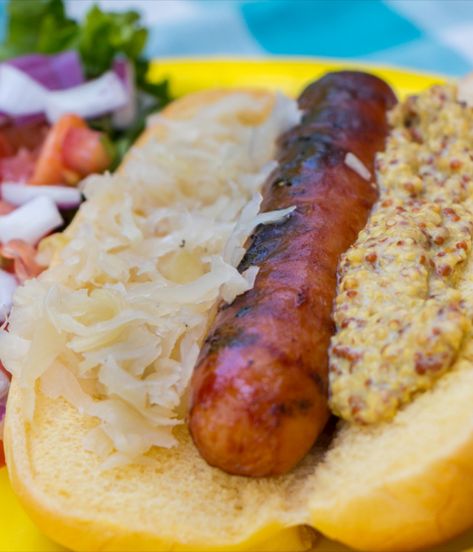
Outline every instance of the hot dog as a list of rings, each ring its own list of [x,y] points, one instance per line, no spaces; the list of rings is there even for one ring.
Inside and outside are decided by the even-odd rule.
[[[473,372],[471,323],[451,369],[399,408],[393,419],[370,427],[341,419],[332,433],[326,429],[303,461],[286,475],[270,478],[239,477],[210,466],[196,450],[184,421],[188,382],[207,328],[212,324],[220,296],[229,300],[254,286],[255,269],[237,273],[243,243],[257,221],[286,220],[272,211],[256,215],[259,203],[255,197],[274,164],[276,138],[300,120],[294,101],[262,91],[204,91],[177,101],[156,120],[118,175],[97,177],[92,195],[56,247],[52,268],[19,289],[7,332],[0,333],[0,356],[14,372],[5,426],[7,464],[13,488],[42,531],[68,548],[80,550],[312,550],[311,530],[360,550],[389,551],[429,549],[473,525]],[[457,99],[455,83],[436,87],[404,102],[389,112],[391,129],[384,152],[375,156],[380,199],[353,247],[339,261],[335,318],[339,328],[351,330],[340,344],[333,335],[329,355],[346,361],[332,364],[332,371],[363,377],[366,389],[379,387],[367,371],[386,379],[394,365],[382,365],[372,351],[391,341],[399,351],[402,330],[410,323],[417,335],[447,336],[450,347],[459,332],[447,308],[439,318],[417,318],[419,300],[429,305],[459,293],[466,313],[471,312],[471,165],[473,110]],[[303,126],[280,139],[280,168],[267,183],[264,208],[287,205],[298,208],[284,224],[256,231],[255,244],[239,269],[257,265],[275,285],[273,305],[258,280],[252,302],[244,301],[236,319],[253,321],[253,359],[257,359],[262,319],[308,388],[310,380],[296,362],[309,362],[308,346],[318,354],[324,304],[317,297],[327,289],[332,252],[343,240],[338,225],[358,220],[352,212],[373,199],[363,191],[372,171],[370,154],[384,118],[377,100],[376,83],[331,75],[329,85],[312,87],[305,97]],[[274,276],[276,252],[281,256],[292,232],[297,255],[283,282]],[[376,315],[391,301],[389,313],[402,310],[401,324],[388,325]],[[311,309],[295,304],[295,286],[307,285]],[[288,167],[281,162],[305,140],[307,152]],[[295,325],[305,348],[296,356],[289,333]],[[359,343],[369,345],[370,363],[356,363]],[[278,398],[275,379],[268,364],[264,366],[268,389]],[[304,228],[315,212],[302,209],[313,202],[324,220]],[[232,324],[248,340],[233,349],[236,355],[251,348],[243,326]],[[436,340],[415,340],[406,353],[411,355]],[[272,186],[283,176],[292,183],[289,190],[281,184],[280,203]],[[209,204],[213,199],[219,209],[212,229]],[[445,266],[453,267],[446,286],[441,287]],[[312,252],[313,264],[302,264],[304,251]],[[317,242],[301,239],[315,227]],[[314,192],[315,180],[332,202]],[[353,109],[351,123],[343,112],[348,103]],[[282,284],[294,300],[283,302]],[[290,364],[280,370],[290,383]],[[462,547],[464,538],[441,549]],[[367,314],[375,331],[368,339]],[[263,390],[252,381],[245,391]],[[301,278],[301,267],[308,266],[306,281]],[[331,407],[337,391],[331,381]],[[321,543],[321,548],[334,549],[335,543]],[[177,397],[179,410],[168,411]],[[424,291],[434,279],[433,294]],[[390,213],[401,204],[394,222]],[[397,194],[386,204],[387,191]],[[358,269],[351,281],[347,269]],[[269,302],[263,319],[263,297]],[[391,382],[403,382],[406,371]],[[219,349],[215,340],[204,347]],[[422,200],[429,209],[416,210]],[[279,318],[286,317],[284,335]],[[405,270],[407,260],[417,271]],[[327,135],[329,120],[336,128]],[[411,288],[403,285],[414,275]],[[232,312],[233,304],[219,313]]]
[[[191,383],[189,418],[189,428],[195,444],[207,462],[232,474],[251,476],[277,475],[287,472],[306,454],[324,427],[329,416],[327,403],[328,348],[333,329],[331,313],[336,290],[336,271],[340,256],[354,241],[366,222],[377,193],[371,179],[350,168],[346,162],[347,154],[353,154],[373,175],[375,154],[383,148],[388,129],[385,112],[396,103],[394,94],[384,82],[370,75],[349,71],[329,74],[306,89],[299,98],[299,105],[304,115],[301,123],[280,138],[277,167],[266,183],[262,209],[266,211],[296,206],[295,210],[285,222],[257,228],[239,268],[241,272],[253,264],[260,267],[253,289],[240,296],[230,305],[221,306],[200,354]]]

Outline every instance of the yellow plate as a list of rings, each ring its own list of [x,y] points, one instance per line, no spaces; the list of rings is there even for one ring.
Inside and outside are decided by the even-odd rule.
[[[387,67],[363,65],[347,62],[330,60],[273,58],[268,60],[214,59],[199,60],[179,59],[162,60],[153,64],[150,71],[153,79],[159,80],[165,77],[170,78],[171,92],[175,97],[200,89],[214,87],[254,86],[279,90],[291,95],[297,95],[306,84],[329,71],[345,68],[367,70],[378,75],[392,85],[400,97],[413,93],[417,93],[433,84],[444,81],[442,76]],[[64,550],[40,534],[21,508],[9,485],[6,469],[0,470],[0,552],[54,552]],[[473,546],[473,534],[464,536],[449,544],[448,548],[449,552],[462,552]],[[335,543],[324,540],[319,542],[316,550],[322,552],[343,552],[349,549]],[[447,549],[444,544],[438,551]]]
[[[267,60],[257,59],[205,59],[168,59],[155,62],[151,68],[152,78],[158,80],[165,78],[170,78],[171,92],[173,96],[181,96],[199,89],[217,87],[234,87],[239,86],[260,87],[278,90],[295,97],[305,85],[329,71],[348,69],[366,70],[381,77],[393,87],[401,98],[409,94],[417,93],[434,84],[444,81],[445,77],[433,74],[410,71],[392,67],[362,64],[351,61],[344,61],[304,58],[271,58]]]

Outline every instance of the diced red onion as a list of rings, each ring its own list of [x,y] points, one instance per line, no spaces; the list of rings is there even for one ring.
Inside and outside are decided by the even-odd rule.
[[[62,90],[79,85],[85,82],[81,61],[77,51],[73,50],[52,55],[31,54],[11,59],[4,62],[26,73],[33,79],[44,86],[49,90]]]
[[[17,57],[4,62],[5,65],[15,68],[26,74],[32,79],[49,90],[61,90],[82,84],[85,80],[79,55],[77,51],[72,50],[53,55],[49,55],[33,54]],[[14,125],[20,125],[36,123],[46,121],[45,113],[40,112],[17,116],[10,114],[0,112],[0,124],[5,124],[13,119]],[[3,80],[1,86],[5,85]]]
[[[41,238],[63,224],[63,219],[54,202],[49,197],[41,196],[32,200],[6,215],[0,217],[0,242],[5,243],[14,239],[20,239],[32,245],[36,244]]]
[[[43,196],[52,200],[59,208],[66,209],[74,208],[79,206],[81,202],[81,192],[76,188],[65,186],[40,186],[26,185],[18,183],[3,183],[1,186],[1,196],[4,201],[14,205],[19,206],[24,204],[35,198]]]
[[[114,60],[112,69],[119,78],[124,86],[127,94],[127,102],[125,106],[115,111],[112,117],[112,124],[114,128],[121,129],[126,129],[132,124],[136,117],[137,103],[134,68],[128,59],[120,57]]]
[[[28,125],[32,125],[38,123],[46,123],[46,118],[44,114],[40,113],[34,114],[15,117],[8,116],[0,112],[0,126],[5,125],[12,123],[16,126]]]
[[[0,269],[0,321],[3,322],[11,310],[13,295],[18,285],[17,280],[13,274]],[[8,380],[0,369],[0,398],[2,395],[2,377]]]
[[[54,122],[67,113],[74,113],[85,118],[91,118],[108,113],[112,112],[127,105],[128,98],[126,88],[116,74],[111,71],[108,71],[98,78],[67,90],[50,92],[46,95],[45,110],[47,118],[50,122]]]
[[[64,89],[51,90],[33,78],[27,73],[10,64],[4,63],[0,65],[0,113],[11,118],[29,118],[44,114],[50,122],[54,122],[66,113],[74,113],[85,118],[92,118],[107,113],[111,113],[128,105],[130,91],[114,71],[108,71],[97,79]],[[79,76],[75,75],[72,81],[80,81]]]

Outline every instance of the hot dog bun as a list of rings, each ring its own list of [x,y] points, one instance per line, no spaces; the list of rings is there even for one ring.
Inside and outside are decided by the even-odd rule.
[[[330,537],[362,550],[412,550],[440,543],[473,524],[473,419],[471,415],[473,400],[473,370],[470,363],[473,351],[470,346],[470,353],[436,387],[399,412],[393,421],[374,428],[356,428],[341,424],[328,450],[320,443],[289,475],[265,479],[248,479],[229,475],[208,466],[195,449],[184,426],[177,431],[179,446],[168,450],[161,449],[152,451],[152,465],[132,465],[102,472],[99,458],[83,448],[83,439],[94,423],[62,399],[48,398],[36,387],[36,406],[32,423],[26,421],[22,391],[17,380],[12,381],[5,431],[7,463],[12,484],[20,499],[43,532],[67,547],[77,550],[303,550],[312,547],[313,535],[305,526],[309,525]],[[165,113],[167,117],[193,116],[194,111],[214,101],[219,92],[195,95],[175,104]],[[159,127],[142,138],[141,145],[153,135],[160,135]]]
[[[208,466],[198,454],[185,430],[180,431],[180,447],[154,455],[155,467],[128,467],[100,473],[97,459],[85,451],[81,442],[90,423],[64,401],[48,399],[40,394],[33,430],[24,424],[19,389],[13,382],[6,427],[7,459],[12,484],[22,503],[43,532],[73,550],[302,550],[310,548],[310,536],[300,525],[309,523],[327,536],[360,550],[413,550],[443,542],[471,526],[473,485],[473,422],[470,412],[473,399],[473,371],[466,361],[457,371],[446,376],[434,390],[424,395],[398,415],[393,422],[372,431],[343,427],[321,465],[315,452],[289,475],[275,479],[253,480],[227,475]]]

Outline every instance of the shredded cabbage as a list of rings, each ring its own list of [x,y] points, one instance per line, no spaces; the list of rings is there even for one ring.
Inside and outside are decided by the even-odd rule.
[[[60,238],[53,265],[36,279],[26,282],[16,293],[8,330],[0,333],[0,358],[21,384],[25,398],[25,410],[30,420],[35,412],[34,387],[39,383],[43,392],[52,397],[61,396],[85,414],[97,417],[97,425],[87,437],[85,445],[105,457],[105,467],[141,460],[151,446],[169,447],[176,444],[172,427],[184,422],[186,393],[199,348],[220,299],[229,302],[253,286],[258,268],[252,266],[241,275],[236,268],[244,253],[243,244],[257,224],[274,223],[289,215],[292,209],[260,214],[261,186],[275,166],[274,158],[276,137],[298,122],[300,116],[294,101],[279,95],[269,111],[267,98],[259,101],[244,93],[234,93],[199,111],[190,121],[159,118],[163,136],[133,150],[124,171],[116,174],[90,177],[83,186],[87,201],[82,205],[77,222]],[[263,122],[252,123],[249,114],[262,113],[269,112]]]

